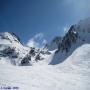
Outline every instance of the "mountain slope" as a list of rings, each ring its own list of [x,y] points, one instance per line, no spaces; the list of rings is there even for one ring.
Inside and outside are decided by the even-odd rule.
[[[43,60],[45,57],[50,56],[51,53],[46,49],[45,48],[39,49],[34,48],[30,47],[28,47],[22,44],[18,36],[13,33],[5,32],[1,33],[0,34],[0,57],[2,61],[3,57],[5,61],[14,65],[27,66],[27,65],[30,66],[39,61]]]
[[[23,46],[17,36],[13,33],[3,32],[5,33],[1,33],[0,36],[0,57],[3,58],[1,57],[6,58],[6,61],[8,57],[9,61],[6,62],[10,62],[15,65],[18,65],[20,61],[21,61],[24,56],[25,58],[25,56],[29,51],[30,49],[27,47]]]
[[[10,86],[11,88],[16,87],[17,87],[21,90],[43,90],[41,89],[46,90],[90,90],[90,58],[90,44],[85,44],[75,50],[72,55],[67,58],[63,63],[56,65],[52,66],[54,65],[40,64],[36,63],[34,66],[30,67],[24,67],[26,66],[21,67],[8,65],[0,63],[0,85],[4,87],[6,86],[6,87]],[[84,52],[86,53],[83,53]]]
[[[49,63],[53,65],[58,64],[64,61],[64,59],[65,61],[67,57],[68,58],[74,51],[76,49],[81,46],[81,45],[90,43],[90,18],[83,20],[78,23],[79,24],[73,25],[72,25],[64,37],[63,37],[61,42],[57,45],[56,49],[57,49],[56,53],[53,58],[53,60]]]
[[[61,71],[61,69],[66,71],[68,71],[66,72],[72,71],[72,73],[77,73],[84,74],[88,76],[90,76],[90,44],[85,44],[81,46],[76,49],[64,62],[55,66],[56,67],[60,68]]]

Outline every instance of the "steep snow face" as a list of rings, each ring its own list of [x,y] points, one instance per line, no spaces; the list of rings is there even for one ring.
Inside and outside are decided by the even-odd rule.
[[[77,66],[77,68],[84,69],[85,69],[85,70],[90,72],[90,44],[85,44],[75,50],[71,56],[65,61],[70,62],[72,63],[70,64]],[[90,76],[90,73],[89,74]]]
[[[57,67],[61,69],[59,70],[63,69],[62,70],[70,71],[71,69],[72,72],[81,73],[82,71],[82,73],[87,75],[90,76],[90,44],[83,44],[83,45],[77,48],[65,61],[55,67]]]

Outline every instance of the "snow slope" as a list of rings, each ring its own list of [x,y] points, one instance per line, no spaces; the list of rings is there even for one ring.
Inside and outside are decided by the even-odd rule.
[[[18,87],[19,89],[20,90],[90,90],[90,58],[90,44],[86,44],[82,46],[75,50],[73,54],[66,59],[63,63],[56,65],[52,66],[54,65],[41,64],[37,63],[36,65],[32,66],[26,66],[28,67],[22,66],[24,67],[16,66],[12,66],[8,64],[8,65],[5,63],[0,63],[0,86],[6,87],[4,86]]]
[[[64,62],[55,66],[55,67],[59,68],[68,72],[70,71],[71,72],[72,70],[72,73],[77,73],[84,74],[88,76],[90,76],[90,44],[85,44],[81,46],[76,49]]]

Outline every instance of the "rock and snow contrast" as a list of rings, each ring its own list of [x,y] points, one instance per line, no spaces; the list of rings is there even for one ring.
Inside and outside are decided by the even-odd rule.
[[[36,49],[37,48],[28,47],[22,44],[19,38],[14,33],[10,33],[6,32],[0,34],[0,89],[3,90],[7,87],[7,88],[11,88],[11,90],[14,90],[15,86],[18,90],[90,90],[90,18],[78,22],[80,23],[73,25],[72,25],[64,37],[60,37],[60,36],[54,38],[51,44],[47,44],[44,48]]]
[[[36,49],[31,47],[27,47],[21,43],[20,39],[13,33],[3,32],[5,33],[1,33],[0,36],[0,53],[1,61],[3,57],[5,61],[8,62],[9,62],[14,65],[21,65],[19,66],[26,65],[24,66],[29,65],[30,66],[31,65],[39,60],[43,60],[44,58],[50,54],[50,52],[46,49],[42,48],[44,49]]]

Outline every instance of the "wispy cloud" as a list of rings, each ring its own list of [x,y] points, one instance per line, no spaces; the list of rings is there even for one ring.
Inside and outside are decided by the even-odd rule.
[[[39,46],[37,42],[34,42],[36,41],[32,38],[27,42],[27,46],[32,47],[38,47]]]
[[[34,38],[38,39],[36,38],[41,39],[45,36],[44,35],[43,33],[39,33],[34,36]]]
[[[31,47],[42,48],[47,42],[48,41],[44,38],[44,34],[43,33],[39,33],[34,36],[35,37],[30,38],[28,42],[27,41],[27,46]]]

